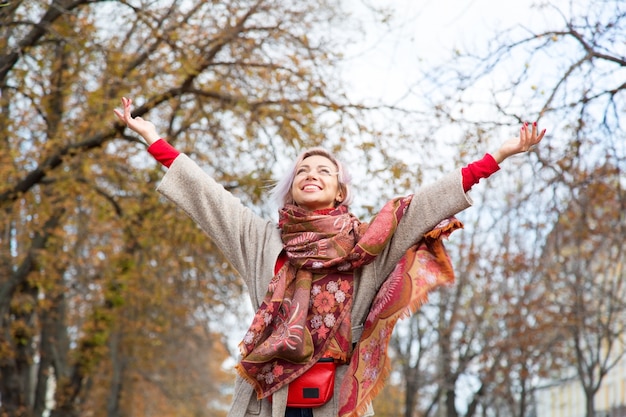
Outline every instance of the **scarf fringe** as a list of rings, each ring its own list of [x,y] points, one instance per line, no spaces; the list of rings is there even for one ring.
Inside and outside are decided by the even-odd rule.
[[[241,364],[237,364],[235,368],[238,374],[248,383],[252,385],[257,395],[257,399],[259,400],[270,397],[276,392],[282,388],[291,382],[283,382],[274,386],[270,389],[263,392],[263,390],[256,379],[251,376],[243,367]],[[292,378],[295,379],[307,371],[303,368],[294,373],[297,374]]]
[[[386,356],[384,365],[381,370],[381,374],[379,379],[371,389],[369,394],[365,396],[361,404],[356,406],[356,410],[348,417],[359,417],[365,414],[368,410],[370,405],[375,397],[381,392],[385,385],[387,379],[392,369],[391,362]]]
[[[241,364],[238,363],[235,367],[235,369],[240,377],[243,379],[253,387],[256,392],[257,396],[257,399],[262,399],[262,391],[260,390],[259,389],[257,381],[249,374],[242,368]]]
[[[424,237],[427,241],[430,239],[436,240],[440,239],[445,239],[455,230],[464,228],[461,221],[455,218],[451,218],[445,220],[433,229],[426,233]]]

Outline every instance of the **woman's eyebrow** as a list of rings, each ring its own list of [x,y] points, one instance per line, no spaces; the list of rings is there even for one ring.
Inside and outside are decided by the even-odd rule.
[[[310,168],[312,167],[308,164],[302,164],[297,166],[297,170],[298,169],[303,167]],[[316,165],[317,168],[323,167],[324,168],[331,168],[331,166],[326,164],[319,164],[321,165]]]

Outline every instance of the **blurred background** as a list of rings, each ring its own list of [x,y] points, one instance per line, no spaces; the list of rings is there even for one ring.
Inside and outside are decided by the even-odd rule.
[[[432,417],[561,417],[626,416],[626,305],[624,237],[626,233],[626,3],[620,0],[475,1],[276,0],[0,0],[0,416],[53,417],[225,416],[230,400],[238,345],[252,317],[245,287],[220,253],[190,219],[154,191],[165,171],[146,151],[146,144],[117,121],[112,111],[124,96],[134,99],[134,114],[152,121],[166,138],[260,215],[275,219],[277,207],[268,205],[267,191],[302,149],[321,144],[345,160],[355,177],[356,199],[351,210],[365,221],[392,196],[403,195],[494,150],[504,140],[517,135],[523,121],[536,121],[549,133],[533,152],[508,159],[497,174],[472,188],[474,207],[458,215],[466,226],[446,243],[456,271],[456,283],[432,295],[429,304],[397,326],[390,348],[393,370],[384,391],[374,402],[377,416]]]

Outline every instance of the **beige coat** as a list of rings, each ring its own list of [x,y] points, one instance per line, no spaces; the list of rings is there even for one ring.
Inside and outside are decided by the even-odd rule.
[[[181,154],[176,159],[164,177],[157,190],[186,212],[210,237],[246,283],[253,309],[257,309],[262,302],[273,274],[275,264],[283,246],[279,230],[274,222],[259,217],[209,176],[185,154]],[[434,183],[417,190],[410,205],[389,245],[375,261],[356,271],[352,320],[354,324],[363,323],[377,290],[407,249],[442,220],[471,206],[471,201],[463,189],[460,169],[443,177]],[[274,394],[272,405],[266,400],[258,400],[252,386],[237,376],[232,406],[228,417],[284,417],[286,404],[286,388]],[[334,398],[327,404],[314,410],[314,417],[335,417],[338,413],[337,393],[347,366],[338,367]],[[355,341],[360,335],[360,329],[357,325],[353,330]]]

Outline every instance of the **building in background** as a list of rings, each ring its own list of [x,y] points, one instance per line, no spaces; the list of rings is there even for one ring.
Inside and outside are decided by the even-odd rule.
[[[576,375],[555,383],[545,385],[536,391],[535,397],[536,405],[536,417],[586,417],[586,407],[584,391]],[[604,377],[602,385],[595,397],[596,417],[626,417],[626,358],[623,357],[619,363]]]

